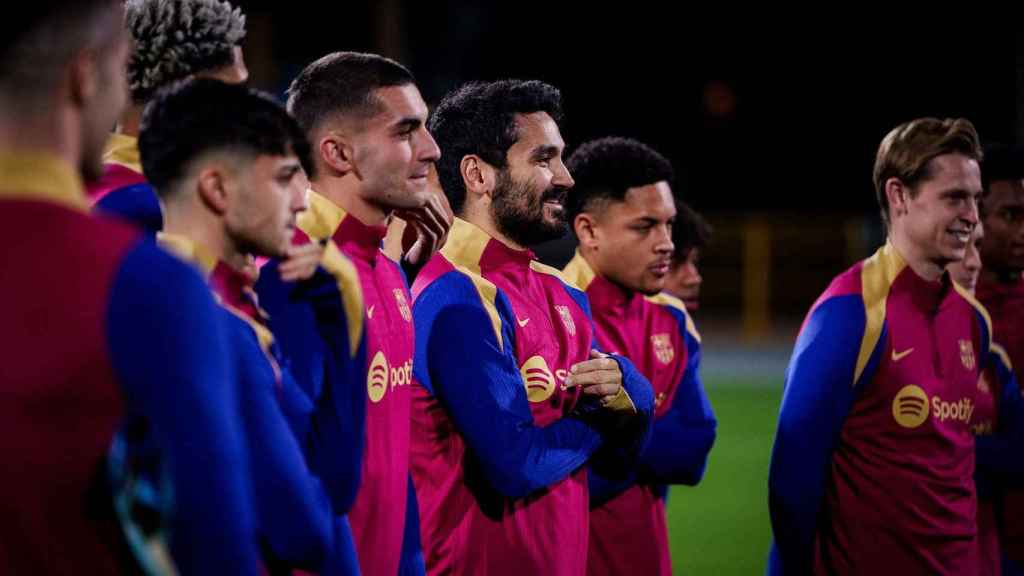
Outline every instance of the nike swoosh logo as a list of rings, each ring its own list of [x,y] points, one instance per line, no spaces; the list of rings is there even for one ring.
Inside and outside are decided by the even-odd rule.
[[[374,310],[375,309],[375,305],[371,305],[367,310],[367,315],[369,319],[372,319]]]
[[[517,323],[518,323],[520,327],[525,327],[529,321],[529,317],[521,320],[517,319]]]
[[[915,348],[910,348],[899,353],[893,348],[891,357],[893,362],[897,362],[904,358],[913,352]]]

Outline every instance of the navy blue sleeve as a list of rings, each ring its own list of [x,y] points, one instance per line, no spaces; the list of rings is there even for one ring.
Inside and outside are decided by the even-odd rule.
[[[994,476],[999,477],[1000,483],[1021,486],[1024,482],[1024,458],[1020,458],[1024,450],[1024,400],[1012,369],[1000,354],[991,351],[989,355],[989,366],[999,384],[999,393],[996,404],[998,412],[998,427],[994,434],[976,437],[976,455],[977,471],[990,478]]]
[[[699,371],[701,356],[700,341],[686,330],[685,318],[679,312],[680,327],[688,349],[687,364],[670,408],[663,416],[655,420],[649,443],[640,455],[637,467],[624,477],[610,478],[593,470],[588,477],[591,507],[599,506],[621,493],[638,481],[648,484],[677,484],[696,485],[702,477],[710,450],[715,440],[717,423],[701,382]]]
[[[700,378],[701,347],[696,338],[686,330],[684,318],[681,325],[688,352],[687,364],[674,396],[670,409],[655,421],[653,434],[650,443],[641,455],[641,479],[653,483],[696,485],[701,480],[706,466],[707,458],[716,436],[717,423]]]
[[[506,298],[499,293],[495,306],[501,319],[502,343],[498,340],[492,320],[471,281],[460,273],[452,272],[436,280],[418,296],[414,305],[416,336],[416,353],[413,366],[418,381],[437,397],[477,461],[487,482],[505,497],[520,498],[556,483],[584,464],[602,444],[602,437],[596,429],[577,418],[567,417],[541,428],[534,423],[521,375],[514,356],[514,336],[510,320],[512,313]]]
[[[855,398],[854,377],[866,319],[860,294],[832,297],[819,304],[810,314],[797,340],[787,373],[769,471],[769,508],[775,542],[769,574],[803,574],[811,572],[814,557],[813,546],[818,515],[823,498],[832,454],[844,421]]]
[[[278,398],[280,391],[274,370],[253,331],[244,321],[225,311],[224,315],[236,355],[242,399],[241,408],[246,431],[258,529],[262,541],[275,558],[292,567],[319,570],[331,545],[332,529],[332,516],[330,504],[319,482],[308,469],[303,454],[284,417]]]
[[[334,546],[324,567],[320,572],[320,576],[359,576],[360,570],[355,544],[347,515],[333,517],[333,534]]]
[[[598,471],[591,469],[588,474],[588,490],[589,504],[591,508],[599,507],[628,489],[634,485],[637,481],[637,472],[634,468],[624,475],[616,475],[612,477],[607,476]]]
[[[405,522],[401,560],[399,568],[399,576],[424,576],[426,571],[420,536],[420,528],[418,503],[411,475],[408,482]]]
[[[651,385],[630,360],[621,355],[609,354],[618,364],[622,375],[622,387],[636,411],[613,410],[602,407],[596,399],[587,399],[578,404],[576,414],[602,433],[605,440],[599,450],[593,454],[590,463],[593,471],[617,480],[630,478],[641,454],[646,448],[653,429],[654,411],[654,397]],[[600,350],[595,340],[593,348]]]
[[[94,211],[127,220],[140,227],[152,236],[162,230],[163,221],[161,208],[156,193],[148,183],[139,183],[112,191],[99,200],[94,207]]]
[[[164,458],[171,478],[175,507],[172,522],[171,553],[181,574],[256,574],[256,555],[248,476],[237,394],[219,312],[208,289],[198,274],[148,241],[131,250],[114,280],[108,314],[108,340],[114,371],[125,393],[129,409],[147,419]]]
[[[330,497],[335,514],[344,514],[350,511],[358,491],[365,438],[366,389],[365,384],[365,333],[362,333],[353,355],[349,327],[339,286],[334,277],[320,267],[312,278],[296,284],[280,280],[277,263],[272,261],[263,267],[256,288],[262,307],[268,312],[270,328],[281,351],[285,368],[315,405],[308,425],[309,435],[301,441],[313,471],[320,477]]]

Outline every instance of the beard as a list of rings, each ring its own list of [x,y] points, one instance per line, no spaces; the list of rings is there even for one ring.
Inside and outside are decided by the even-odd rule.
[[[563,209],[559,209],[553,216],[552,220],[545,218],[545,202],[551,201],[564,202],[567,189],[559,186],[553,186],[540,194],[531,189],[528,182],[521,182],[514,180],[508,170],[499,171],[491,207],[491,215],[497,228],[501,233],[520,246],[530,246],[562,237],[567,233],[568,228]]]

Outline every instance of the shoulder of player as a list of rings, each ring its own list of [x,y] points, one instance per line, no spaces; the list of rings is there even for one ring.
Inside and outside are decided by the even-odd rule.
[[[981,326],[985,333],[985,340],[981,343],[988,349],[992,349],[992,344],[993,330],[991,317],[985,306],[975,298],[975,296],[955,282],[950,281],[960,299],[964,301],[974,314],[976,320]]]
[[[692,317],[686,309],[685,303],[678,298],[669,294],[663,292],[657,294],[644,297],[645,302],[650,306],[665,314],[671,316],[678,324],[681,332],[688,335],[694,339],[697,343],[701,343],[701,336],[697,329]]]
[[[494,306],[501,292],[499,288],[481,275],[461,266],[454,266],[449,263],[445,266],[435,266],[430,269],[432,262],[421,271],[414,284],[414,306],[418,308],[425,306],[440,308],[453,305],[478,304]]]

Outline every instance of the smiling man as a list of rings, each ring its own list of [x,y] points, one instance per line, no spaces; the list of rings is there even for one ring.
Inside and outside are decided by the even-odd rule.
[[[558,271],[536,262],[528,246],[565,234],[563,201],[574,182],[562,160],[561,95],[556,88],[538,81],[507,80],[489,83],[470,83],[448,94],[439,105],[429,125],[445,152],[438,166],[441,184],[457,217],[445,247],[431,259],[413,284],[416,337],[412,469],[421,506],[423,542],[429,574],[542,574],[579,576],[585,572],[589,528],[587,462],[606,469],[627,470],[648,436],[654,401],[649,384],[624,357],[599,353],[586,295],[560,277]]]
[[[969,421],[977,402],[979,373],[990,363],[991,323],[985,310],[948,276],[947,264],[963,259],[978,221],[978,202],[982,189],[979,165],[981,152],[976,131],[967,119],[921,119],[899,125],[883,139],[876,155],[874,183],[889,241],[874,254],[837,277],[812,307],[799,334],[787,375],[770,469],[770,510],[775,540],[770,573],[801,574],[898,573],[905,574],[968,574],[976,571],[974,447]]]
[[[311,141],[316,169],[308,193],[309,209],[298,218],[299,242],[320,242],[326,246],[324,265],[342,285],[360,289],[365,313],[366,357],[357,383],[315,358],[314,350],[323,348],[324,327],[316,314],[317,325],[302,328],[305,312],[294,304],[293,289],[280,279],[276,261],[263,268],[257,288],[287,354],[321,380],[312,393],[348,394],[353,386],[365,386],[366,420],[361,482],[349,516],[362,574],[369,576],[393,576],[400,570],[422,570],[417,533],[417,507],[409,473],[410,389],[414,342],[411,296],[399,263],[390,259],[381,249],[390,215],[399,215],[412,225],[418,239],[403,256],[413,262],[430,255],[441,242],[448,227],[447,213],[428,179],[431,167],[441,153],[426,127],[428,111],[410,71],[397,62],[374,54],[336,51],[312,62],[298,75],[289,89],[288,106]]]

